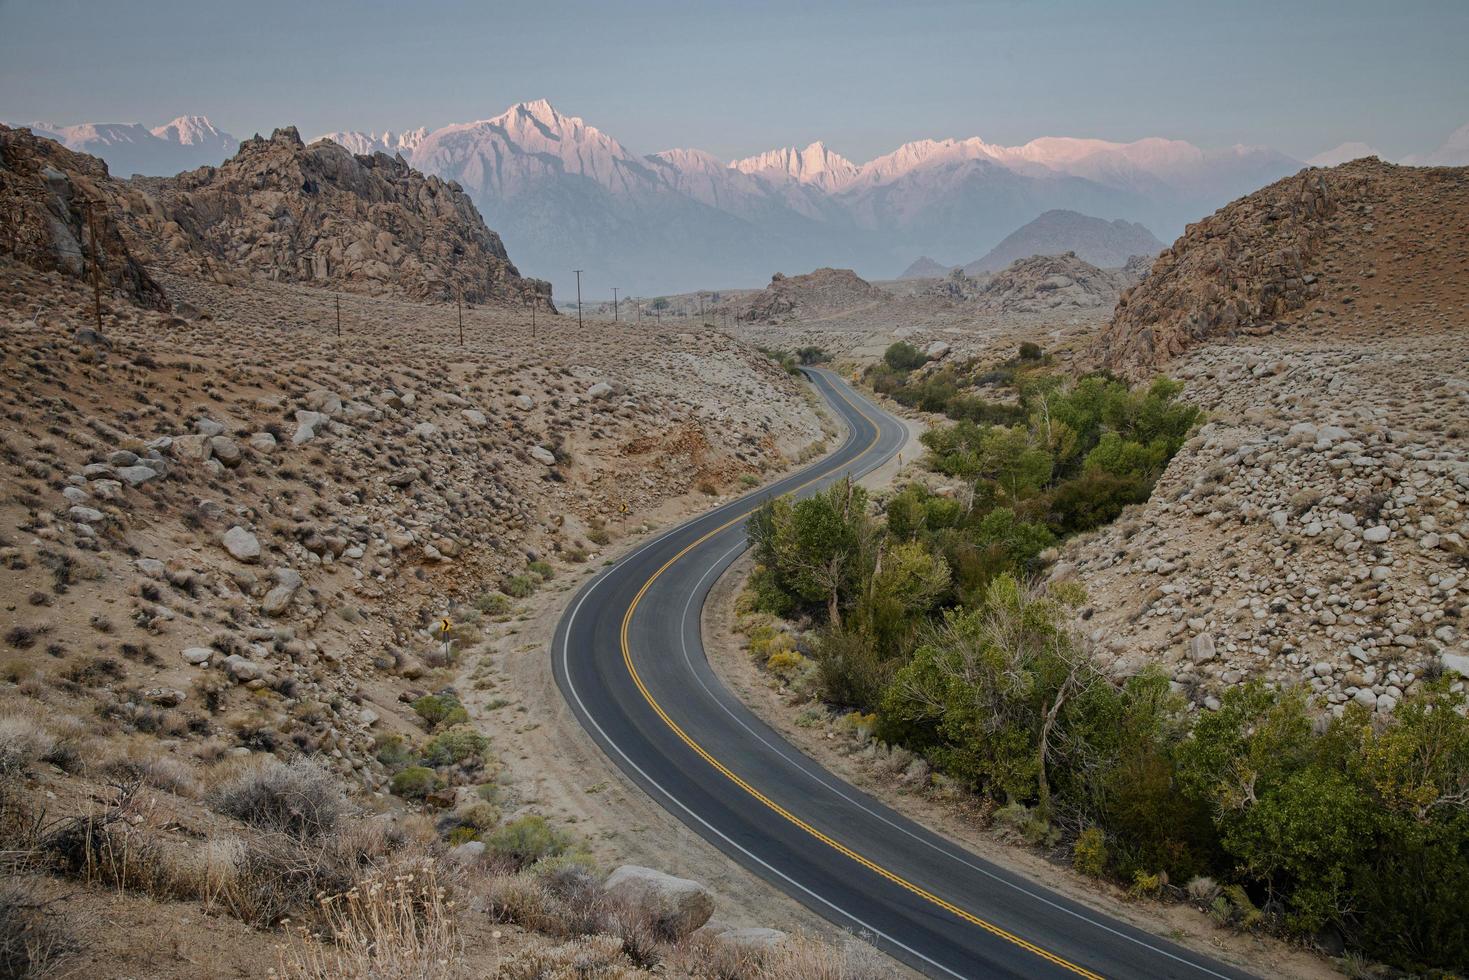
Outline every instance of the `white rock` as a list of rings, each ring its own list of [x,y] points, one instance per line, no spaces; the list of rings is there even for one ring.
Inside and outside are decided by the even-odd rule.
[[[224,547],[236,560],[247,563],[252,563],[258,560],[261,554],[261,546],[256,536],[241,526],[235,525],[225,532],[221,540]]]
[[[181,655],[186,662],[196,665],[202,665],[211,659],[217,652],[210,647],[190,647],[182,650]]]
[[[1377,525],[1366,529],[1362,533],[1363,540],[1369,543],[1382,543],[1387,541],[1390,536],[1390,529],[1385,525]]]
[[[158,472],[154,469],[144,465],[120,466],[116,471],[117,476],[129,485],[135,487],[154,479],[158,477]]]
[[[1213,660],[1216,655],[1216,651],[1214,639],[1211,634],[1200,634],[1193,637],[1189,642],[1188,655],[1189,659],[1195,663],[1201,663]]]
[[[556,458],[554,454],[543,446],[535,445],[528,450],[529,455],[537,461],[547,466],[553,466],[556,462]]]
[[[604,884],[605,893],[614,901],[627,903],[652,915],[666,933],[676,938],[684,936],[705,924],[714,911],[714,897],[706,887],[694,881],[675,877],[653,869],[625,864],[613,871]]]

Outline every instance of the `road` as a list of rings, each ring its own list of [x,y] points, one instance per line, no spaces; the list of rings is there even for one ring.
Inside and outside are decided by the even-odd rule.
[[[611,759],[649,795],[724,853],[830,921],[865,937],[894,957],[934,977],[1055,977],[1242,978],[1247,974],[1094,911],[1033,881],[979,858],[888,808],[820,767],[752,714],[716,679],[701,646],[700,612],[714,581],[746,549],[744,518],[772,494],[808,494],[847,474],[857,477],[879,466],[903,446],[904,426],[824,370],[810,370],[809,379],[846,422],[850,436],[838,451],[809,468],[662,533],[599,573],[575,595],[557,628],[552,647],[556,680],[576,716]]]

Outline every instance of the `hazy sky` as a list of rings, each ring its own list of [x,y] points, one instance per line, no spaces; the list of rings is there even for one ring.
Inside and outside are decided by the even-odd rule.
[[[161,123],[180,113],[202,113],[239,137],[291,122],[308,138],[330,130],[432,126],[494,116],[514,102],[544,97],[643,152],[693,145],[727,158],[819,138],[859,163],[913,138],[974,135],[1009,145],[1047,134],[1125,139],[1159,134],[1214,147],[1238,142],[1270,144],[1302,159],[1345,140],[1366,140],[1392,157],[1429,150],[1469,118],[1469,0],[1166,0],[826,3],[675,0],[523,0],[517,3],[151,0],[0,0],[0,119]]]

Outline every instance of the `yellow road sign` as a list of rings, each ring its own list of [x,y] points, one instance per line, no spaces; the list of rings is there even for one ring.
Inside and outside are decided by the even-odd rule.
[[[453,628],[452,622],[446,617],[439,622],[439,632],[442,634],[448,634],[452,632]]]

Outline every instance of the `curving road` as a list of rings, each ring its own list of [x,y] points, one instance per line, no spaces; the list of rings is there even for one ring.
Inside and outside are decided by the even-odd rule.
[[[848,474],[860,477],[899,451],[906,436],[902,425],[824,370],[810,370],[808,377],[848,425],[850,435],[840,450],[809,468],[661,534],[595,576],[575,595],[552,640],[556,681],[580,722],[628,777],[713,845],[830,921],[865,936],[898,959],[934,977],[1094,977],[1241,978],[1246,974],[1103,915],[970,853],[902,816],[824,770],[752,714],[716,679],[701,646],[700,612],[714,581],[746,548],[744,517],[765,498],[787,492],[808,493]]]

